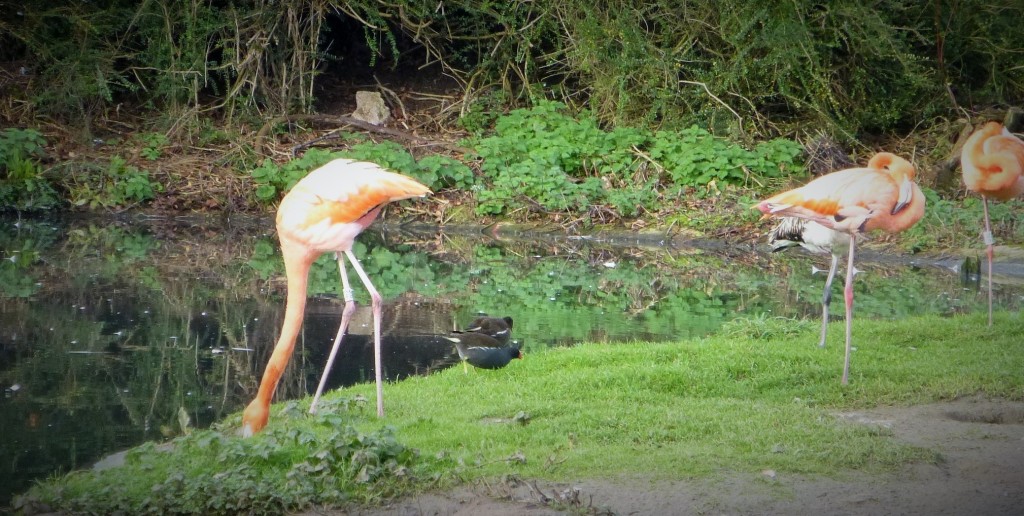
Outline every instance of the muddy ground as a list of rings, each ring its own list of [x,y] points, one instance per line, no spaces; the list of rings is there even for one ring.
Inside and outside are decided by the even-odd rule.
[[[747,471],[723,474],[712,480],[653,481],[642,477],[612,480],[579,479],[569,482],[514,480],[461,486],[451,491],[429,493],[392,503],[384,507],[348,511],[309,511],[305,515],[328,514],[428,516],[475,515],[520,515],[533,516],[565,514],[666,515],[743,514],[792,515],[844,514],[869,515],[1024,515],[1024,403],[973,397],[948,402],[910,407],[885,408],[837,414],[851,424],[875,425],[889,430],[894,439],[935,451],[936,461],[909,465],[896,472],[873,476],[858,472],[838,472],[833,478],[807,477],[770,471]]]

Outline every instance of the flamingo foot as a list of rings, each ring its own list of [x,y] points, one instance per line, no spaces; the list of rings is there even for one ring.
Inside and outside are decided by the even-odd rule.
[[[242,437],[251,437],[262,430],[267,424],[269,417],[269,406],[261,402],[255,398],[247,407],[243,414],[243,425],[240,433]]]

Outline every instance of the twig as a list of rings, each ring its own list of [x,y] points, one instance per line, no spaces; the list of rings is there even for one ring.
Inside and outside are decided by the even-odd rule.
[[[286,122],[309,121],[351,126],[359,128],[369,132],[374,132],[392,136],[427,145],[440,146],[457,152],[468,153],[469,149],[445,142],[432,141],[401,130],[375,125],[349,116],[337,115],[303,114],[277,116],[267,122],[257,133],[254,146],[259,153],[264,153],[263,142],[266,136],[274,126]],[[292,147],[292,156],[296,155],[301,151],[314,144],[327,139],[337,137],[335,132]]]
[[[405,107],[400,97],[392,90],[384,86],[377,77],[375,73],[373,76],[378,88],[385,93],[389,95],[392,100],[397,104],[397,106],[401,112],[401,117],[405,119],[408,115],[408,112]]]
[[[551,498],[544,494],[537,486],[535,481],[529,481],[525,483],[534,493],[542,504],[547,505],[551,503]]]
[[[706,91],[708,95],[732,113],[738,120],[740,122],[739,127],[742,132],[743,129],[743,124],[742,126],[743,118],[727,104],[714,94],[710,90],[705,83],[694,81],[680,80],[680,84],[687,84],[701,86]]]

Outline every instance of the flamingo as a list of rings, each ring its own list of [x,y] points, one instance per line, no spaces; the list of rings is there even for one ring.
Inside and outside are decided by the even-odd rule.
[[[1018,196],[1024,191],[1024,142],[1016,137],[998,122],[988,122],[972,134],[962,148],[961,159],[964,183],[968,189],[981,195],[983,202],[985,228],[982,234],[983,240],[987,247],[988,271],[988,325],[992,326],[992,272],[995,240],[992,235],[988,210],[988,198],[993,198],[1005,201]]]
[[[342,254],[346,255],[370,295],[374,328],[375,373],[378,417],[384,417],[381,354],[381,296],[371,282],[351,249],[358,234],[372,223],[386,203],[431,194],[429,188],[408,177],[385,170],[376,164],[339,158],[313,171],[297,183],[283,199],[277,211],[276,224],[287,276],[287,297],[284,321],[279,339],[268,362],[256,396],[243,412],[242,436],[251,436],[261,431],[268,421],[270,403],[281,376],[291,357],[304,316],[309,272],[312,263],[324,252],[334,252],[341,276],[345,305],[339,330],[311,407],[313,413],[355,306]]]
[[[848,237],[848,262],[844,293],[846,317],[846,343],[844,365],[841,383],[847,385],[852,344],[852,323],[854,263],[857,236],[873,230],[879,230],[894,233],[909,229],[923,216],[925,205],[923,193],[914,181],[916,170],[906,159],[884,151],[872,157],[866,168],[853,168],[842,170],[820,177],[801,187],[781,193],[759,203],[755,207],[768,217],[797,217],[811,221]]]
[[[780,222],[769,234],[768,240],[773,252],[779,252],[791,247],[800,246],[814,253],[821,254],[829,253],[831,257],[830,267],[828,270],[822,298],[822,324],[818,347],[825,347],[832,294],[832,285],[838,266],[839,257],[847,244],[847,240],[844,234],[812,221],[795,217],[783,217]],[[816,267],[812,267],[812,274],[819,272]]]

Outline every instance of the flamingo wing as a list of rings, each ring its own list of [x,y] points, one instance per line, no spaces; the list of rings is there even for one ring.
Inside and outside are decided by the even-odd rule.
[[[1024,193],[1024,142],[1016,137],[998,122],[990,122],[970,136],[963,148],[961,158],[964,182],[969,189],[986,196],[1001,200],[1007,200]]]
[[[337,159],[315,170],[298,182],[283,202],[291,200],[309,203],[310,207],[303,222],[310,224],[326,218],[333,223],[344,223],[355,222],[378,206],[389,202],[428,195],[432,192],[424,185],[409,177],[386,170],[375,164],[344,159]]]
[[[337,159],[315,170],[297,183],[281,202],[278,211],[277,223],[279,234],[303,242],[312,248],[324,251],[345,251],[349,249],[356,235],[372,222],[381,206],[388,202],[424,196],[432,192],[428,188],[412,178],[385,170],[376,164],[342,159]]]
[[[830,229],[847,232],[858,231],[865,221],[872,216],[873,206],[863,200],[871,198],[865,195],[865,184],[872,178],[883,175],[870,168],[853,168],[832,173],[814,180],[802,187],[778,194],[760,203],[757,207],[764,213],[771,216],[793,216],[813,221]]]

